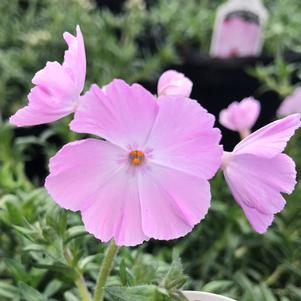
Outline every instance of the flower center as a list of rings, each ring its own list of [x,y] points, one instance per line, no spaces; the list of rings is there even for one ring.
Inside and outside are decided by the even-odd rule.
[[[129,155],[130,162],[134,165],[140,165],[143,161],[145,157],[143,152],[139,150],[134,150],[130,152]]]

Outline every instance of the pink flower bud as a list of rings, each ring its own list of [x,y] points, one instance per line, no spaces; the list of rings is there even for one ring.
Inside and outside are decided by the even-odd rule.
[[[178,96],[189,97],[191,93],[193,84],[191,80],[187,78],[184,74],[173,70],[168,70],[162,74],[158,82],[157,92],[158,90],[158,96],[166,95],[173,96]]]

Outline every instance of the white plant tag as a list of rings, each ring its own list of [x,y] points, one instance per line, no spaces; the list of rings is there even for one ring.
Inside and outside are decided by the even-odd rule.
[[[267,19],[268,13],[260,0],[229,0],[218,8],[217,14],[210,52],[211,56],[223,58],[233,57],[256,56],[260,54],[263,43],[263,29]]]
[[[185,291],[183,292],[186,298],[188,298],[189,301],[235,301],[235,300],[225,297],[209,293],[203,292],[189,291]]]

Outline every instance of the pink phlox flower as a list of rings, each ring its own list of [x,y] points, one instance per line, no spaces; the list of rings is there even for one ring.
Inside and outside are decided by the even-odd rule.
[[[91,89],[85,94],[70,126],[73,131],[91,134],[104,138],[105,140],[91,138],[70,143],[64,146],[50,161],[50,174],[46,180],[46,188],[56,203],[62,207],[74,211],[80,211],[86,230],[104,242],[114,239],[118,245],[136,245],[151,238],[166,240],[178,238],[188,233],[206,214],[210,205],[211,195],[208,180],[214,176],[221,163],[222,148],[219,144],[221,136],[219,130],[213,127],[215,118],[204,109],[195,101],[184,97],[162,96],[157,98],[138,84],[129,85],[121,80],[115,80],[106,86],[105,93],[96,85],[92,85]]]
[[[76,29],[77,36],[74,36],[67,32],[64,33],[64,38],[69,48],[65,52],[63,64],[56,62],[48,62],[44,68],[36,73],[31,82],[35,85],[31,90],[28,96],[28,105],[18,110],[14,115],[10,117],[10,123],[19,126],[29,126],[48,123],[55,121],[75,111],[78,105],[80,99],[80,95],[84,87],[86,72],[86,60],[84,42],[82,34],[79,25]]]
[[[280,117],[288,116],[288,115],[296,113],[301,113],[301,87],[300,87],[296,89],[293,94],[285,98],[281,104],[277,112],[277,115]]]
[[[285,205],[285,200],[281,193],[291,194],[296,184],[296,173],[294,161],[288,156],[282,153],[287,143],[294,133],[300,126],[300,114],[295,114],[269,124],[253,133],[241,141],[234,149],[231,153],[225,152],[222,167],[225,179],[236,201],[241,207],[254,230],[260,233],[264,233],[273,221],[274,215],[282,210]]]
[[[259,101],[258,101],[252,97],[244,98],[241,102],[234,102],[229,105],[228,108],[224,109],[220,112],[219,118],[219,122],[225,127],[231,130],[239,132],[243,138],[249,134],[251,129],[254,125],[257,120],[260,113],[260,109],[261,107]]]

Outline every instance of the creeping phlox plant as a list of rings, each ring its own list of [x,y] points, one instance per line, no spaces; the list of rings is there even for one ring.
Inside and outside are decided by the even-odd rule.
[[[129,85],[124,80],[116,79],[102,88],[94,84],[82,97],[86,70],[86,61],[83,37],[78,25],[75,36],[65,32],[64,37],[68,45],[63,64],[50,62],[32,78],[34,86],[28,96],[29,104],[11,117],[10,122],[18,126],[28,126],[52,122],[72,113],[74,117],[69,128],[76,133],[91,134],[99,138],[89,138],[66,144],[49,162],[50,175],[46,178],[45,186],[50,195],[59,206],[74,211],[80,211],[86,230],[103,242],[111,242],[103,262],[95,292],[95,301],[103,300],[103,288],[118,246],[134,246],[150,239],[169,240],[184,236],[205,217],[210,206],[211,196],[209,180],[221,169],[234,198],[241,207],[254,230],[263,234],[272,223],[275,214],[284,209],[285,201],[281,193],[292,193],[296,182],[295,162],[283,152],[289,140],[300,126],[300,115],[295,114],[271,123],[255,132],[249,133],[259,114],[260,104],[251,98],[233,104],[221,113],[220,120],[223,125],[241,133],[242,139],[231,153],[222,151],[220,130],[214,127],[215,118],[196,101],[189,98],[193,84],[184,75],[172,70],[165,72],[158,81],[158,96],[154,95],[138,84]]]

